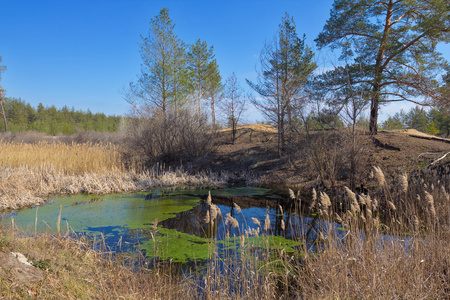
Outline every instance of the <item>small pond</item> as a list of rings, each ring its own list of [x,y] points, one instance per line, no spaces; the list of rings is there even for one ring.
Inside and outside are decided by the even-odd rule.
[[[51,198],[46,205],[16,211],[0,216],[3,223],[10,224],[13,217],[16,226],[34,235],[35,223],[38,231],[51,230],[56,233],[59,214],[61,210],[60,233],[86,233],[104,239],[108,250],[116,252],[140,249],[149,260],[156,258],[163,260],[169,259],[182,263],[207,260],[214,249],[219,253],[233,247],[238,248],[240,243],[239,236],[247,235],[246,242],[257,248],[263,248],[261,236],[268,215],[270,222],[269,230],[265,230],[266,242],[269,235],[268,248],[282,248],[288,251],[293,251],[301,245],[295,238],[305,234],[313,220],[308,217],[300,217],[286,208],[281,211],[279,204],[284,199],[272,190],[250,187],[211,190],[212,201],[220,210],[222,217],[213,223],[205,223],[208,207],[206,200],[209,190],[175,190],[155,189],[147,193],[124,194],[97,196],[90,195],[62,196]],[[239,228],[225,222],[228,213],[239,222]],[[235,207],[233,203],[239,204],[240,209]],[[315,235],[315,231],[311,231],[311,235]],[[157,227],[154,226],[157,219]]]

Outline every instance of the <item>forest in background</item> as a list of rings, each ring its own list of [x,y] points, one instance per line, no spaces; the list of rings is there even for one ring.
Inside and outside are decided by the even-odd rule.
[[[72,107],[65,106],[59,109],[52,105],[46,107],[41,103],[35,108],[23,100],[14,98],[4,98],[3,103],[6,116],[8,123],[8,131],[12,132],[35,131],[44,133],[48,135],[68,134],[72,134],[83,131],[114,132],[118,130],[122,121],[124,123],[124,118],[120,116],[107,116],[103,113],[92,113],[90,110],[86,111],[76,110]],[[5,127],[4,123],[0,121],[0,131],[4,131]]]
[[[14,98],[4,98],[5,113],[8,120],[8,131],[13,132],[35,131],[44,133],[48,135],[71,134],[85,131],[108,132],[116,132],[120,129],[125,129],[126,120],[130,117],[114,116],[107,116],[103,113],[92,113],[89,109],[88,111],[76,110],[67,106],[57,109],[54,105],[45,107],[41,102],[36,108],[30,104],[23,100]],[[436,109],[427,110],[420,106],[416,106],[407,111],[403,110],[389,117],[380,124],[380,129],[388,130],[399,129],[414,129],[431,134],[448,137],[450,134],[450,116]],[[308,116],[307,121],[312,129],[320,129],[322,124],[330,128],[341,128],[345,126],[339,116],[331,118],[323,115],[318,115],[313,113]],[[362,117],[357,122],[358,128],[367,130],[369,125],[368,118]],[[4,124],[0,121],[0,131],[4,131]]]

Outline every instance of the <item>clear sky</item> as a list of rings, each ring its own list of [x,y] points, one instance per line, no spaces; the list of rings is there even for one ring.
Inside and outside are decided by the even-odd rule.
[[[20,98],[36,107],[40,101],[46,106],[55,105],[58,109],[65,105],[78,109],[104,113],[110,115],[125,115],[130,110],[121,92],[132,81],[136,80],[140,70],[139,37],[148,33],[149,21],[164,7],[168,7],[170,15],[175,24],[175,33],[187,44],[193,43],[199,38],[213,46],[223,79],[235,72],[243,87],[245,78],[256,80],[255,67],[265,41],[273,37],[285,12],[293,16],[299,36],[306,34],[307,44],[315,49],[314,40],[327,20],[333,1],[329,0],[312,1],[308,0],[289,1],[285,0],[218,1],[212,0],[203,1],[119,0],[0,0],[0,54],[7,69],[2,76],[2,86],[6,91],[6,96]],[[325,65],[334,58],[333,53],[321,51],[316,58],[319,65]]]

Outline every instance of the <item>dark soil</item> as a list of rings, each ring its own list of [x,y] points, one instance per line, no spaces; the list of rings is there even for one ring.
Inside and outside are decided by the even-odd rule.
[[[312,133],[309,137],[292,134],[283,156],[280,158],[277,151],[277,137],[276,130],[268,125],[255,124],[239,127],[235,144],[230,143],[232,133],[228,130],[219,131],[219,145],[217,153],[213,160],[208,162],[208,168],[216,172],[227,171],[230,177],[230,185],[259,185],[276,189],[308,187],[322,185],[326,189],[342,185],[349,185],[351,173],[350,165],[351,151],[351,135],[344,130],[319,131]],[[388,179],[404,172],[411,174],[427,167],[434,161],[450,151],[450,140],[436,137],[413,130],[398,130],[396,131],[381,131],[376,136],[372,136],[362,130],[357,133],[355,147],[357,153],[353,155],[356,163],[355,186],[367,186],[369,175],[374,166],[380,166]],[[438,164],[450,164],[450,154]],[[319,169],[322,168],[322,177]]]

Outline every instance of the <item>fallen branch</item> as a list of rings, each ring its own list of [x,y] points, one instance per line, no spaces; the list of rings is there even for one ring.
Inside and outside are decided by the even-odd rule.
[[[435,155],[440,153],[433,152],[435,153],[429,152],[425,152],[427,153],[423,153],[419,154],[417,158],[418,158],[423,155]]]
[[[450,154],[450,152],[447,152],[446,154],[441,157],[430,164],[431,165],[433,165],[439,161],[443,159],[448,155]]]

